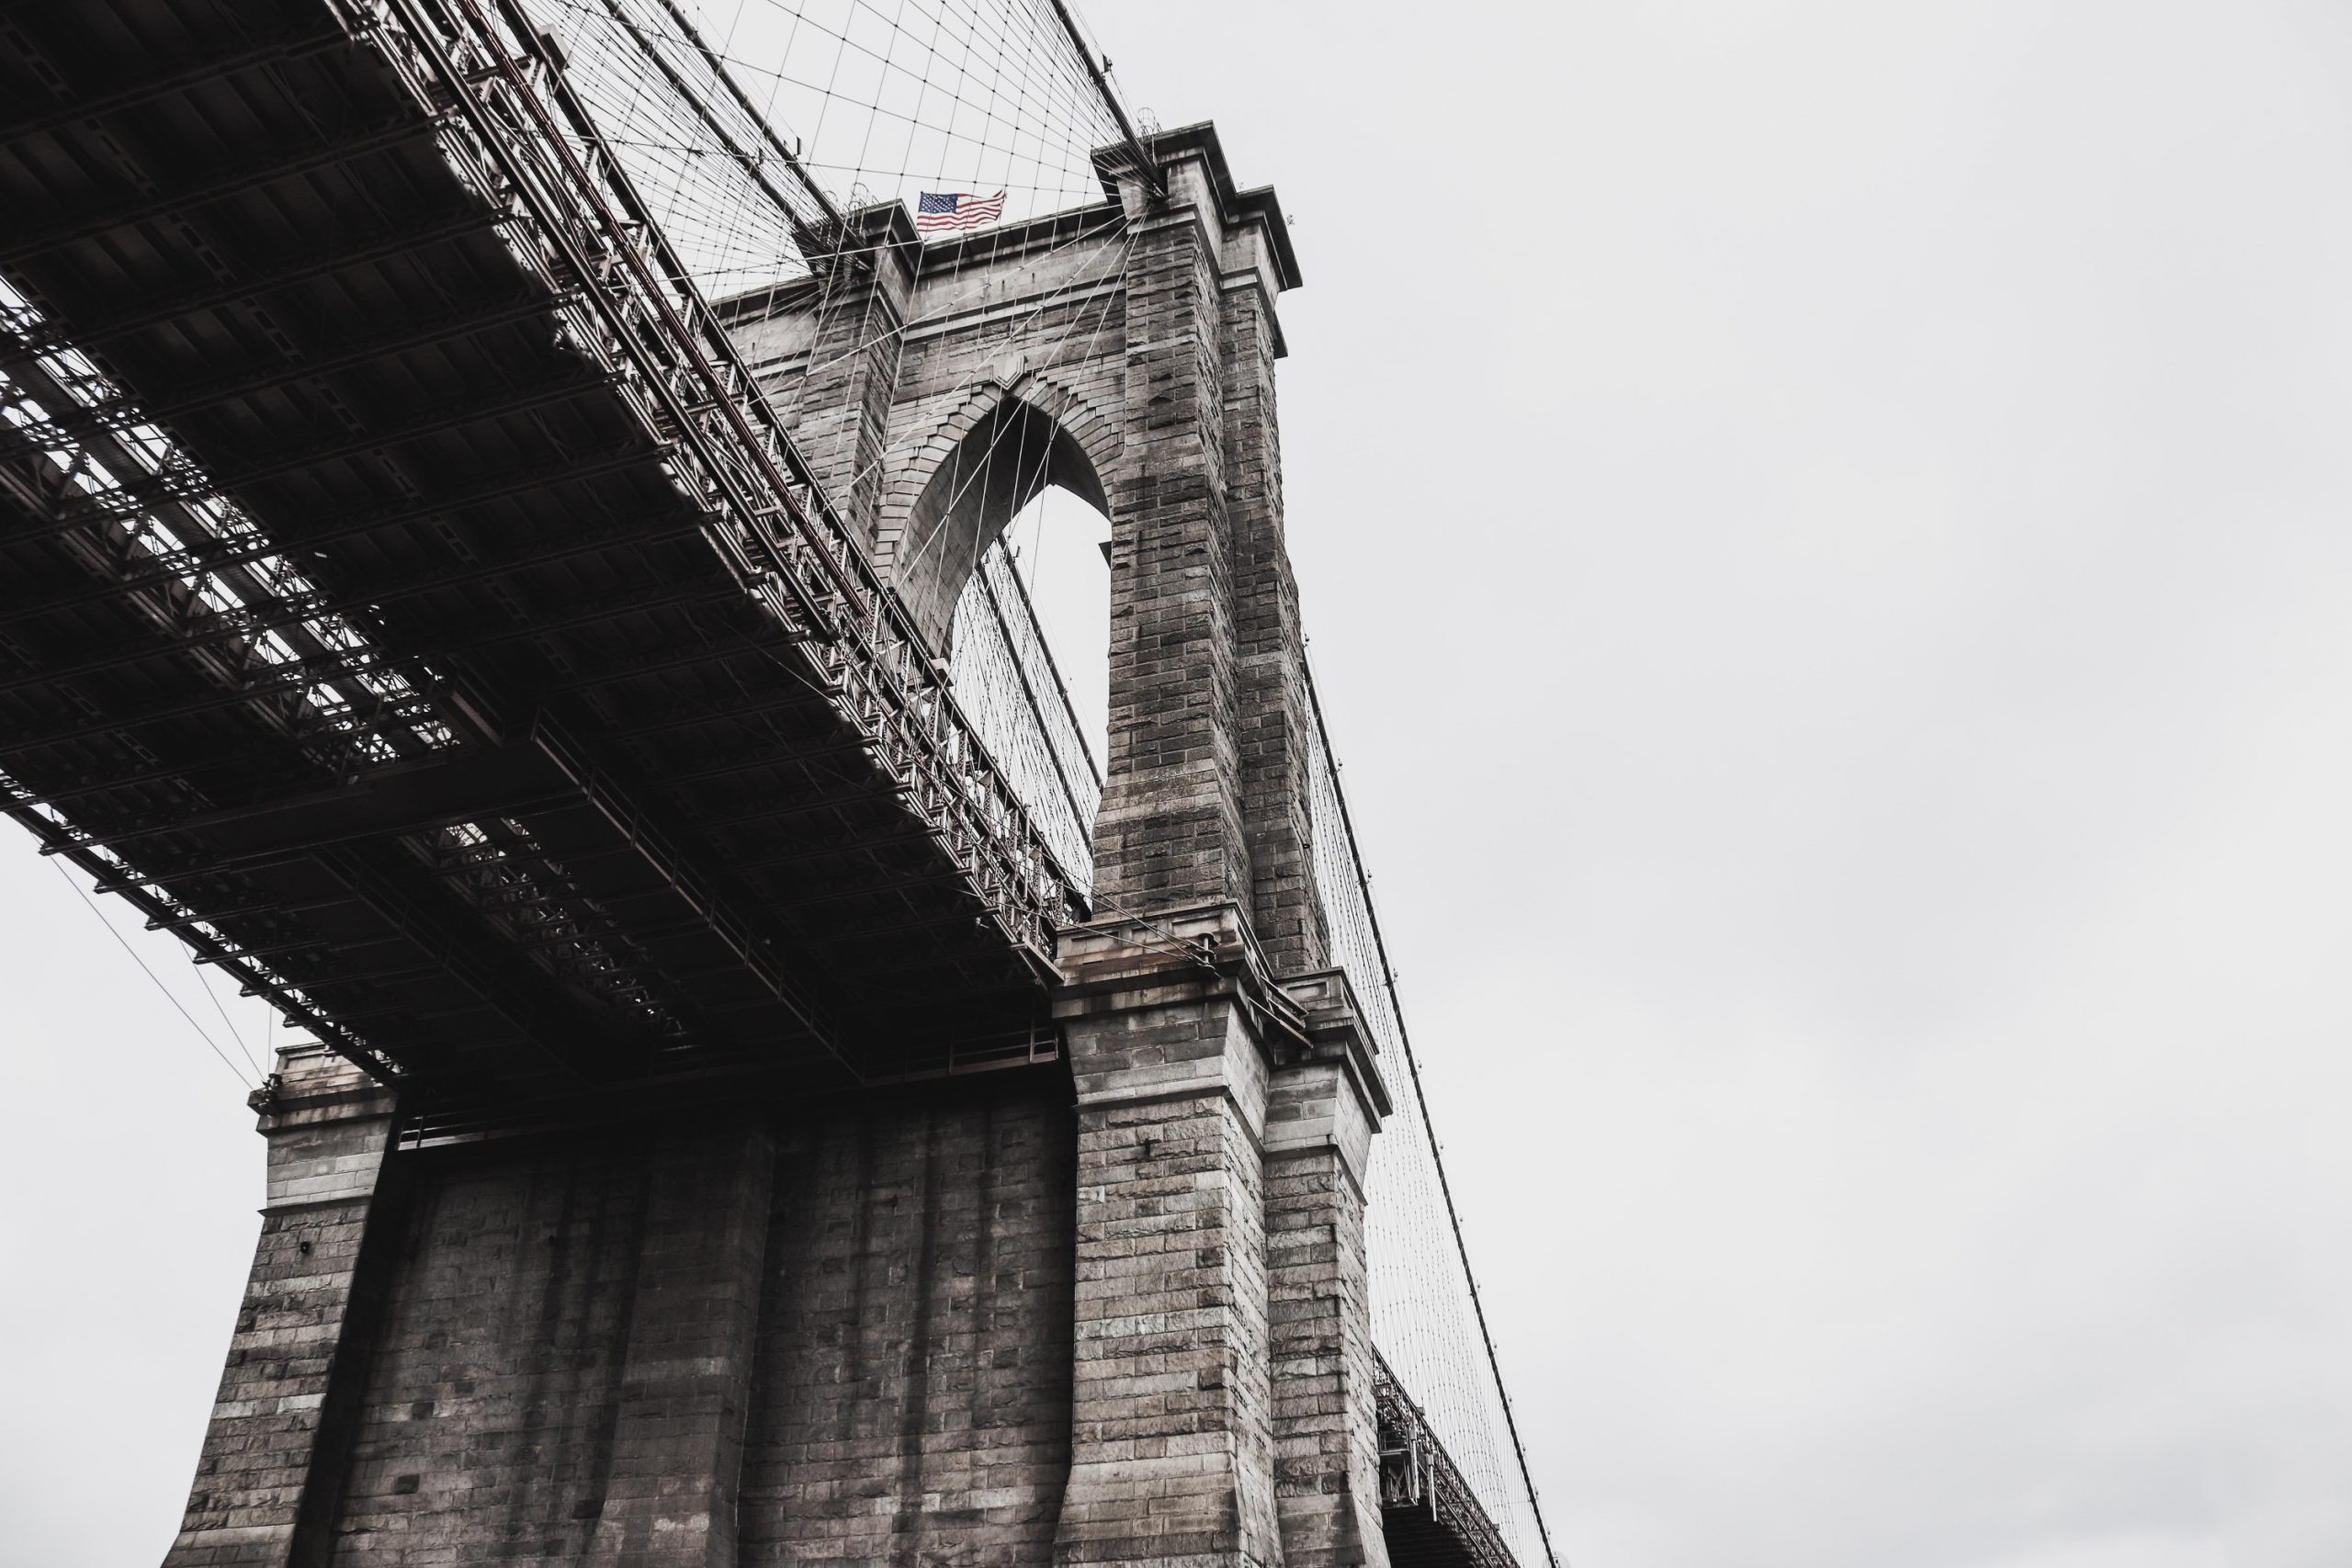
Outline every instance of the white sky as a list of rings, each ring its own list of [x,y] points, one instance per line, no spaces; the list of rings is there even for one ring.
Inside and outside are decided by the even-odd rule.
[[[1648,4],[1397,7],[1093,0],[1088,10],[1132,98],[1169,125],[1214,117],[1243,181],[1279,185],[1309,282],[1284,304],[1283,429],[1291,529],[1324,692],[1555,1536],[1582,1568],[2338,1568],[2352,1557],[2352,10],[2324,4]],[[232,1077],[21,838],[0,860],[0,966],[9,988],[0,1215],[0,1562],[50,1567],[153,1560],[176,1520],[249,1255],[262,1153]],[[149,962],[221,1033],[175,948],[141,936]]]

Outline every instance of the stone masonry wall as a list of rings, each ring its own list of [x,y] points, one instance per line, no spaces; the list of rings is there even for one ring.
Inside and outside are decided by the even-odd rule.
[[[1281,1560],[1271,1448],[1265,1208],[1260,1147],[1267,1089],[1265,1065],[1229,998],[1178,987],[1138,1008],[1114,1004],[1072,1020],[1069,1028],[1080,1103],[1075,1463],[1057,1553],[1061,1563],[1273,1564]]]
[[[270,1137],[266,1201],[255,1257],[180,1532],[165,1559],[167,1568],[276,1568],[314,1555],[341,1482],[352,1426],[352,1391],[368,1365],[384,1287],[385,1233],[400,1222],[399,1182],[385,1176],[392,1123],[393,1100],[348,1065],[316,1049],[304,1053],[291,1089],[265,1108],[262,1125]]]
[[[399,1276],[371,1373],[331,1561],[338,1564],[453,1564],[492,1557],[521,1565],[582,1562],[611,1474],[618,1386],[645,1234],[648,1168],[641,1139],[542,1149],[514,1147],[413,1159],[416,1191],[398,1262]]]
[[[808,1113],[715,1112],[697,1120],[597,1130],[593,1137],[397,1156],[413,1189],[401,1233],[387,1240],[393,1281],[356,1410],[338,1510],[318,1554],[272,1560],[429,1568],[492,1562],[530,1565],[836,1562],[1046,1563],[1069,1462],[1074,1128],[1066,1083],[1033,1074],[1019,1081],[876,1099]]]
[[[741,1562],[747,1564],[819,1563],[1018,1565],[1046,1562],[1069,1456],[1073,1128],[1066,1093],[1031,1090],[891,1100],[800,1123],[786,1139],[779,1169],[755,1386],[759,1401],[747,1444],[742,1485]]]

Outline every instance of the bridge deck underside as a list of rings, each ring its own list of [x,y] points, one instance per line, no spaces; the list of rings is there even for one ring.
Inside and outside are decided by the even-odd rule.
[[[1023,1037],[1037,1016],[1038,979],[825,692],[814,661],[757,604],[668,469],[660,423],[621,377],[567,343],[560,295],[523,263],[384,59],[313,0],[118,0],[11,10],[1,101],[23,117],[0,130],[0,271],[32,305],[0,365],[40,416],[0,432],[0,763],[17,816],[58,846],[103,847],[134,870],[158,919],[203,919],[232,974],[298,987],[338,1039],[461,1100],[667,1070],[766,1066],[839,1080],[935,1067]],[[167,432],[191,468],[142,475],[119,448],[146,421]],[[54,349],[85,352],[111,385],[74,403]],[[224,495],[264,536],[224,540],[205,508]],[[247,600],[226,612],[187,587],[198,567]],[[69,447],[105,468],[110,485],[70,481],[55,454]]]

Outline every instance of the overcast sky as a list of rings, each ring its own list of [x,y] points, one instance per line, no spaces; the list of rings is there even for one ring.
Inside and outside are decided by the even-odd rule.
[[[1286,300],[1283,417],[1290,525],[1327,703],[1554,1533],[1577,1568],[2333,1568],[2352,1561],[2352,8],[2338,4],[1645,3],[1394,7],[1091,0],[1126,92],[1167,125],[1214,117],[1243,182],[1277,185],[1308,284]],[[0,855],[0,957],[9,994],[0,1207],[0,1561],[45,1568],[153,1561],[177,1518],[250,1253],[262,1156],[237,1084],[28,840]],[[224,1045],[229,1032],[168,943],[133,943]]]

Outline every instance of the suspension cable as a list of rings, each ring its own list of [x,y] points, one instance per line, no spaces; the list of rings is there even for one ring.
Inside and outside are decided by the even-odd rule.
[[[1136,173],[1154,195],[1165,195],[1166,186],[1159,165],[1114,92],[1103,66],[1087,40],[1066,0],[1048,0],[1084,65],[1098,92],[1122,132],[1130,155],[1135,159]]]

